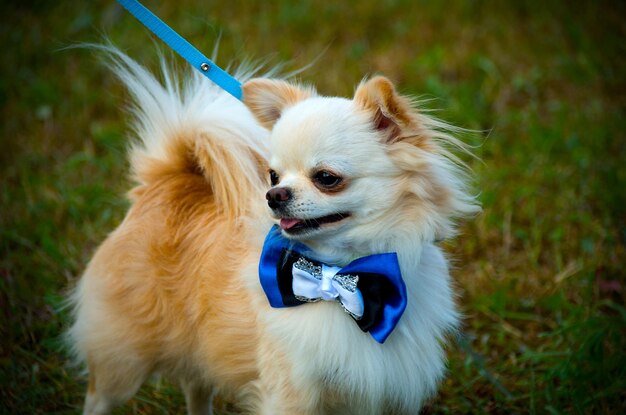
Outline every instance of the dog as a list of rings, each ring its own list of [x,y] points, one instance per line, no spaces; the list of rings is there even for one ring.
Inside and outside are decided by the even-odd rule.
[[[150,375],[158,372],[181,383],[190,414],[211,414],[214,395],[229,397],[242,412],[267,415],[294,414],[415,414],[434,393],[445,372],[445,342],[460,324],[447,261],[437,242],[455,235],[455,220],[476,214],[480,207],[469,190],[470,175],[453,153],[466,147],[451,135],[455,129],[425,114],[411,98],[400,95],[389,79],[378,76],[360,82],[352,99],[320,96],[313,87],[277,78],[253,76],[248,70],[235,75],[243,81],[243,103],[230,96],[197,73],[180,79],[163,65],[163,82],[121,52],[109,46],[112,67],[133,96],[134,132],[138,139],[130,150],[130,172],[137,185],[128,193],[132,204],[120,225],[99,246],[71,296],[74,320],[68,333],[76,358],[86,363],[89,379],[83,413],[105,414],[132,397]],[[337,293],[325,299],[295,296],[298,306],[286,306],[276,291],[276,270],[285,264],[270,265],[266,282],[260,278],[269,240],[279,240],[284,252],[297,252],[308,266],[323,270],[325,282],[334,282],[339,269],[367,257],[392,261],[377,268],[397,270],[391,327],[363,329],[356,312],[338,300]],[[357,274],[356,308],[363,307],[362,290],[375,296],[388,288],[371,288],[372,273]]]

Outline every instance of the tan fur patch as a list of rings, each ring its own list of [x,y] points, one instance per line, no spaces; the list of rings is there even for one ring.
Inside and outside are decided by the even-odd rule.
[[[378,76],[366,81],[361,82],[356,91],[353,99],[359,106],[370,113],[375,128],[382,131],[386,136],[386,142],[391,143],[408,140],[414,145],[425,149],[429,147],[427,131],[421,126],[418,114],[411,104],[409,99],[398,94],[390,80],[382,76]]]
[[[270,130],[280,117],[285,108],[307,98],[317,95],[313,88],[296,85],[281,80],[265,79],[254,79],[247,82],[243,85],[243,101],[262,125]]]
[[[240,387],[256,377],[254,313],[249,307],[250,301],[245,298],[247,291],[240,286],[241,280],[232,276],[239,272],[240,260],[256,250],[242,243],[246,237],[241,228],[232,224],[217,210],[207,184],[203,177],[191,174],[181,174],[164,178],[143,190],[121,226],[101,246],[86,272],[86,278],[102,278],[106,281],[98,295],[109,309],[107,326],[100,329],[106,332],[99,347],[135,354],[150,367],[156,362],[174,368],[186,360],[201,357],[190,365],[205,373],[202,377],[217,375],[233,387]],[[108,365],[89,362],[92,370]],[[181,373],[182,377],[199,375],[195,373]],[[214,364],[210,367],[203,367],[209,362]]]
[[[92,394],[95,393],[96,389],[96,380],[95,375],[92,371],[89,375],[88,388],[88,393]]]

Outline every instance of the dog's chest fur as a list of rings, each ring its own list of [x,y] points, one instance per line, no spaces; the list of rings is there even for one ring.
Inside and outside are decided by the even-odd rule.
[[[256,289],[254,295],[259,303],[259,322],[275,348],[279,348],[291,367],[291,382],[306,390],[317,388],[326,396],[342,401],[342,397],[349,396],[351,401],[375,411],[383,405],[406,413],[421,406],[423,398],[432,394],[444,371],[444,356],[441,344],[446,332],[456,327],[457,319],[446,262],[439,248],[432,245],[427,245],[416,252],[399,252],[400,262],[409,297],[407,308],[395,330],[384,344],[379,344],[367,333],[362,332],[351,318],[338,303],[325,301],[288,308],[272,309],[268,304],[262,291]]]

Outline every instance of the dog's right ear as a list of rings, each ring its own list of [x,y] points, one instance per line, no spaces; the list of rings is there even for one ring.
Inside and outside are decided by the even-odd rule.
[[[316,91],[312,88],[292,84],[282,80],[258,78],[246,82],[243,86],[243,102],[250,110],[261,124],[268,129],[272,129],[274,125],[281,115],[285,108],[307,98],[316,95]]]

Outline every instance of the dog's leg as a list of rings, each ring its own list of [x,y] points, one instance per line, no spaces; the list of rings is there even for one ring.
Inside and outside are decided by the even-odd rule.
[[[320,385],[313,381],[293,378],[293,364],[272,342],[262,341],[259,346],[259,366],[260,374],[259,379],[256,383],[257,391],[257,405],[256,414],[267,415],[321,415],[325,413],[322,405]]]
[[[213,415],[213,400],[215,392],[212,388],[205,385],[202,385],[196,382],[190,381],[192,382],[182,382],[182,386],[185,396],[188,415]]]
[[[260,415],[323,415],[324,411],[319,402],[313,395],[318,395],[309,390],[303,393],[296,392],[292,387],[283,384],[283,387],[268,389],[263,387],[260,392],[260,397],[257,410]]]
[[[86,395],[85,400],[83,411],[83,415],[91,415],[106,414],[110,413],[114,405],[109,401],[103,395],[96,392],[95,374],[90,371],[88,387]]]
[[[84,406],[83,415],[105,415],[110,414],[113,408],[122,404],[131,398],[137,391],[149,375],[149,371],[143,366],[129,364],[109,365],[105,366],[99,365],[97,370],[94,364],[89,365],[89,383]]]

